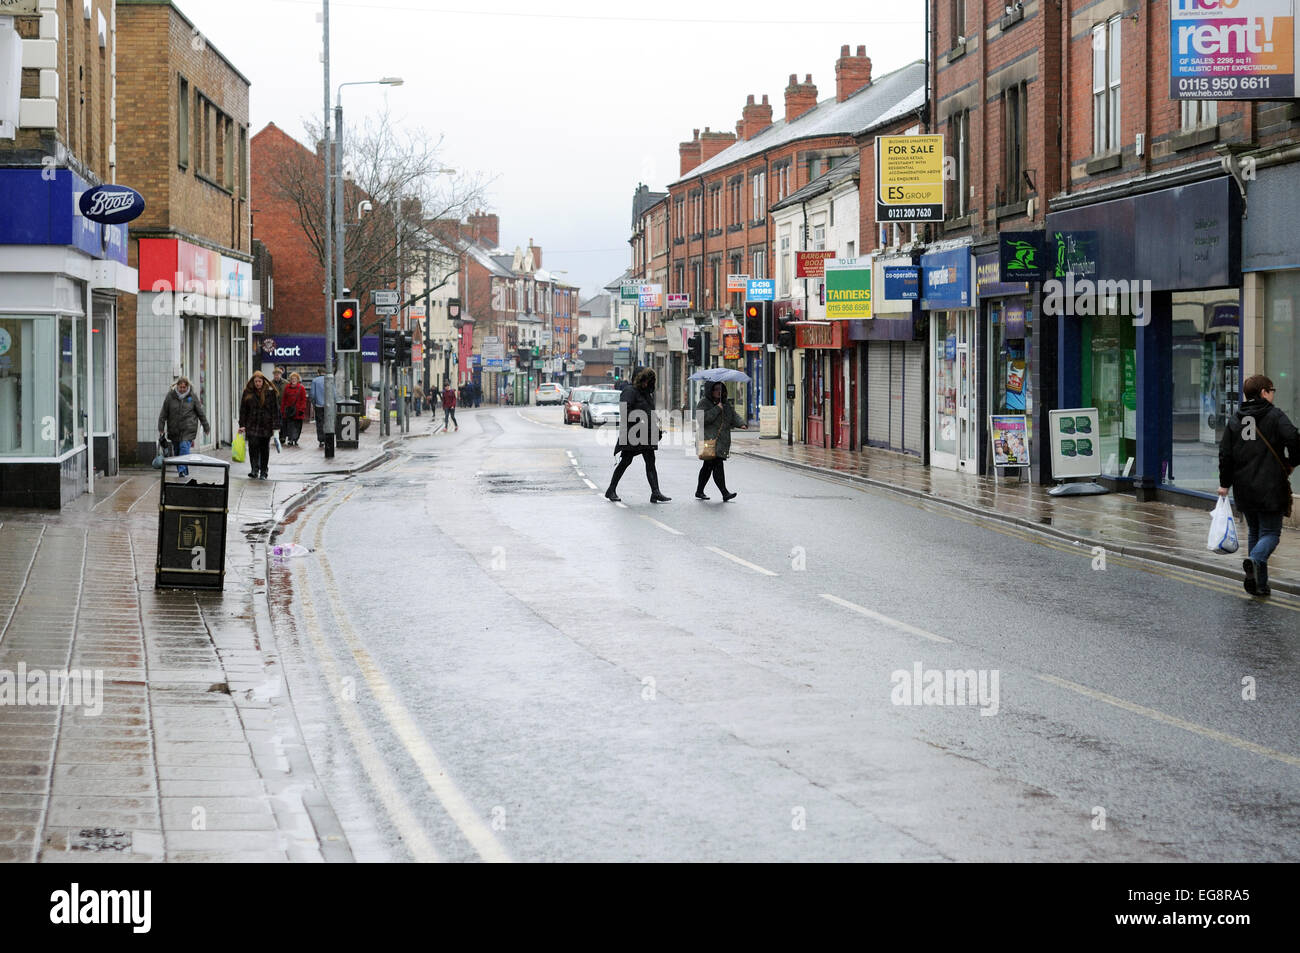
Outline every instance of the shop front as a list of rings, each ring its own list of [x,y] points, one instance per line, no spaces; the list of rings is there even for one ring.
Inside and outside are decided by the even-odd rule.
[[[980,314],[983,356],[980,361],[985,387],[982,397],[984,407],[977,420],[980,431],[980,472],[988,472],[990,465],[988,419],[990,415],[1026,416],[1026,434],[1031,460],[1036,452],[1033,427],[1034,401],[1030,371],[1034,321],[1034,307],[1028,282],[1001,282],[998,251],[994,251],[975,258],[976,288]]]
[[[97,225],[76,212],[77,196],[91,186],[70,170],[0,169],[0,336],[0,506],[58,508],[93,488],[96,473],[116,473],[117,391],[114,351],[117,293],[134,290],[134,270],[127,267],[126,225]]]
[[[850,321],[849,336],[856,344],[860,377],[859,394],[860,444],[924,458],[927,451],[926,430],[926,329],[919,306],[919,269],[910,256],[878,256],[874,259],[872,286],[883,291],[873,298],[873,319]]]
[[[849,321],[835,321],[829,323],[815,322],[795,324],[795,348],[802,353],[803,367],[802,403],[805,414],[805,440],[808,445],[847,449],[851,447],[851,409],[847,396],[852,393],[852,377],[854,364],[851,350],[847,348]]]
[[[921,308],[929,314],[930,400],[929,419],[930,441],[930,462],[934,467],[976,474],[980,469],[979,346],[978,320],[972,283],[971,248],[963,245],[923,255],[921,259]]]
[[[1042,309],[1045,319],[1058,321],[1060,407],[1097,407],[1100,418],[1099,448],[1103,484],[1134,491],[1137,497],[1205,505],[1212,501],[1218,484],[1217,449],[1227,422],[1239,404],[1241,381],[1241,196],[1228,177],[1065,210],[1047,216],[1048,259],[1057,262],[1054,277],[1043,285]]]
[[[139,293],[136,299],[136,408],[135,447],[123,447],[123,458],[147,464],[157,452],[157,420],[162,401],[178,377],[186,377],[204,405],[212,430],[207,434],[200,432],[194,447],[196,453],[229,444],[237,431],[238,405],[242,390],[252,371],[252,329],[260,312],[252,298],[251,263],[180,239],[139,239]]]
[[[1294,224],[1300,220],[1300,165],[1290,164],[1259,169],[1249,188],[1249,215],[1243,223],[1242,269],[1243,275],[1242,380],[1258,372],[1268,375],[1275,385],[1274,404],[1283,410],[1293,422],[1300,421],[1300,333],[1296,330],[1300,311],[1300,236]]]

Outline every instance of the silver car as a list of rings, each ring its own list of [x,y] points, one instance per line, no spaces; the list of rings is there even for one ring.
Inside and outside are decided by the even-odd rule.
[[[594,390],[584,403],[584,409],[589,426],[598,426],[608,423],[618,424],[620,417],[620,392],[615,390]]]

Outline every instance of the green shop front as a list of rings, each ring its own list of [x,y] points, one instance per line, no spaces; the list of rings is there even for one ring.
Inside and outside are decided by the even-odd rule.
[[[1041,285],[1041,314],[1056,326],[1057,404],[1060,408],[1097,408],[1099,416],[1098,450],[1103,484],[1116,490],[1133,492],[1138,499],[1209,505],[1217,487],[1217,450],[1224,428],[1239,404],[1241,380],[1241,199],[1235,185],[1226,177],[1069,208],[1047,215],[1046,238],[1050,273]]]

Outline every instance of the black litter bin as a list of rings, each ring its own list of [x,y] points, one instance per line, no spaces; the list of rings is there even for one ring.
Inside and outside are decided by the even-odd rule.
[[[341,399],[336,402],[336,432],[335,447],[341,449],[357,449],[359,444],[360,423],[359,425],[360,405],[358,401],[347,399]]]
[[[229,462],[199,454],[165,458],[161,473],[156,588],[223,589],[229,489]],[[181,476],[176,469],[181,466],[188,468],[188,475]]]

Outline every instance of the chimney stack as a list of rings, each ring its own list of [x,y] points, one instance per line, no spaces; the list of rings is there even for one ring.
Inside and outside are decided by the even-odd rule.
[[[737,125],[737,135],[744,140],[749,140],[762,131],[772,125],[772,109],[767,95],[763,95],[761,105],[756,105],[754,95],[750,93],[742,112],[742,119]]]
[[[797,74],[790,74],[789,83],[785,91],[785,120],[788,124],[816,106],[818,93],[817,88],[812,82],[811,74],[807,74],[804,83],[800,84],[797,80]]]
[[[471,239],[476,242],[481,242],[494,247],[499,246],[499,216],[494,213],[488,214],[480,210],[467,218]]]
[[[679,176],[684,177],[703,161],[702,156],[700,137],[700,132],[697,127],[693,132],[693,141],[679,143],[679,155],[680,159]]]
[[[835,63],[837,102],[842,102],[871,83],[871,60],[865,54],[865,45],[858,45],[856,55],[850,56],[848,45],[842,45],[840,57]]]
[[[701,163],[709,161],[713,157],[737,141],[736,134],[728,132],[713,132],[707,126],[700,137]]]

